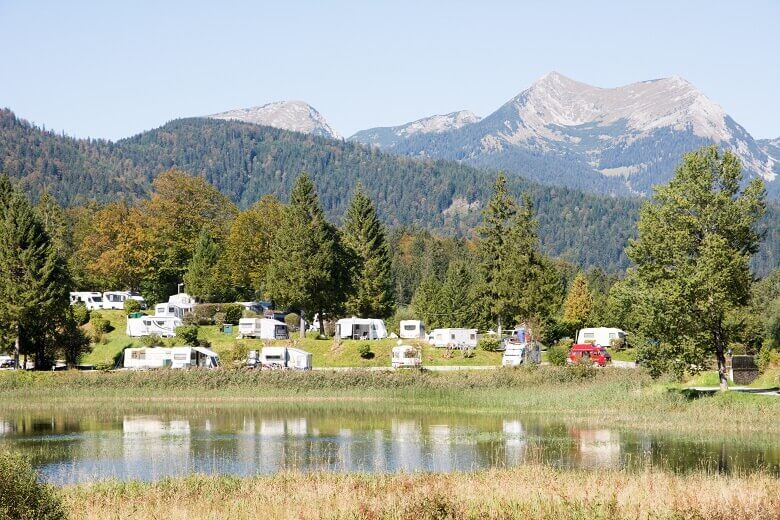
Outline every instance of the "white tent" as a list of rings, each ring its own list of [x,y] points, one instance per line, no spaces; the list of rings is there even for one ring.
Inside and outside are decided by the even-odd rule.
[[[387,337],[387,331],[383,320],[370,318],[363,319],[361,318],[352,317],[338,320],[336,326],[336,335],[343,339],[383,339]]]

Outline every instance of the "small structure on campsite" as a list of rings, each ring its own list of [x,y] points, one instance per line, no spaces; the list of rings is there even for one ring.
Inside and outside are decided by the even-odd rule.
[[[356,318],[355,316],[338,320],[336,324],[336,337],[343,339],[369,340],[384,339],[388,336],[384,321],[380,319],[370,318]]]

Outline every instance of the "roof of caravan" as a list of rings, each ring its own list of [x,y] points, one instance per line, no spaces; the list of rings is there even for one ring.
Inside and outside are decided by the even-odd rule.
[[[207,348],[198,346],[196,347],[190,347],[194,350],[203,354],[207,356],[214,357],[219,357],[217,353]]]
[[[343,318],[338,320],[338,323],[346,322],[350,322],[356,324],[369,324],[377,322],[383,322],[383,320],[376,318],[363,318],[351,317],[349,318]]]

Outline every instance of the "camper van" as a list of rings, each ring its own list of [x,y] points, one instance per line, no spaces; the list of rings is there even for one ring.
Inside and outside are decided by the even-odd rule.
[[[219,356],[211,350],[203,347],[182,346],[169,348],[157,347],[129,348],[124,350],[124,368],[133,369],[173,368],[177,369],[186,368],[217,368],[219,364]]]
[[[273,369],[281,369],[286,368],[298,370],[311,370],[312,366],[312,354],[303,350],[291,347],[279,346],[270,346],[261,348],[258,356],[257,351],[250,351],[248,356],[247,365],[251,367],[257,367],[258,365],[262,368]]]
[[[425,328],[421,320],[401,320],[399,324],[399,337],[403,339],[420,339],[425,337]]]
[[[96,310],[103,309],[103,303],[102,293],[98,292],[70,292],[70,304],[72,305],[80,302],[84,304],[88,310]]]
[[[241,318],[239,321],[239,337],[244,338],[277,339],[289,339],[288,327],[284,322],[266,318]]]
[[[138,301],[142,309],[146,309],[146,300],[138,293],[130,291],[110,291],[103,293],[103,309],[117,309],[119,310],[124,309],[124,302],[129,299]]]
[[[155,335],[162,337],[174,337],[176,328],[183,325],[182,320],[175,316],[143,316],[139,318],[127,318],[126,335],[132,337],[137,337]]]
[[[477,329],[453,328],[443,328],[439,329],[435,329],[430,333],[428,343],[438,347],[457,346],[476,347],[477,343]]]
[[[537,342],[525,342],[521,343],[513,342],[507,342],[506,347],[502,356],[502,366],[507,367],[515,367],[532,363],[537,364],[541,363],[541,345]]]
[[[382,339],[387,338],[387,332],[383,320],[370,318],[364,319],[353,317],[338,320],[336,326],[336,335],[343,339],[363,339],[367,340]]]
[[[422,358],[420,349],[407,345],[400,344],[392,348],[391,366],[395,369],[400,368],[422,368]]]
[[[612,340],[619,340],[626,341],[626,334],[623,330],[616,328],[599,327],[597,328],[584,328],[579,330],[577,337],[577,344],[591,344],[606,347],[612,346]]]

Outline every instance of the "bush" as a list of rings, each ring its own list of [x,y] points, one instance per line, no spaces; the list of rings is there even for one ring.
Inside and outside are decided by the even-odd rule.
[[[152,347],[163,346],[163,340],[160,336],[155,334],[150,334],[152,335],[146,336],[141,338],[142,345],[148,347]]]
[[[188,325],[195,326],[199,325],[199,321],[198,318],[194,312],[186,312],[183,316],[182,321],[184,325]]]
[[[72,305],[73,318],[78,326],[82,326],[89,322],[90,318],[90,312],[82,301]]]
[[[36,475],[29,463],[20,456],[4,450],[0,450],[0,518],[4,518],[20,520],[43,520],[66,519],[67,515],[61,502],[52,487],[38,482]]]
[[[290,332],[294,332],[298,331],[300,323],[300,316],[295,313],[290,313],[285,316],[284,320],[287,325]]]
[[[626,343],[625,339],[619,338],[614,338],[610,340],[610,348],[614,350],[615,351],[621,351],[625,349],[626,347]]]
[[[215,323],[215,315],[219,310],[219,306],[216,304],[199,304],[194,307],[193,312],[196,318],[196,323],[199,325],[210,325]]]
[[[570,348],[573,340],[565,339],[559,342],[547,350],[547,356],[548,360],[552,365],[559,366],[564,366],[567,364],[567,360]]]
[[[196,346],[199,344],[198,339],[199,327],[196,325],[184,325],[176,328],[175,332],[177,337],[187,345]]]
[[[220,328],[225,322],[226,324],[226,316],[224,312],[218,312],[214,314],[213,322],[214,324],[219,326]]]
[[[371,351],[371,345],[367,342],[363,342],[358,344],[357,350],[361,358],[366,359],[370,359],[374,357],[374,355]]]
[[[495,352],[500,350],[501,346],[501,339],[497,336],[491,336],[489,337],[485,337],[480,339],[478,343],[477,348],[490,352]]]
[[[221,310],[223,311],[225,316],[223,323],[234,324],[234,325],[238,324],[243,315],[244,307],[239,304],[227,304],[221,306]]]
[[[220,362],[225,365],[229,365],[240,362],[242,364],[246,361],[249,351],[254,349],[245,343],[236,341],[233,345],[232,348],[220,351]]]
[[[132,313],[139,312],[141,311],[141,306],[140,302],[134,299],[129,298],[124,301],[124,310],[128,315]]]
[[[770,340],[765,340],[756,358],[756,363],[760,372],[764,372],[768,369],[774,367],[780,367],[780,351],[774,348]]]
[[[90,322],[95,333],[101,335],[109,332],[113,329],[111,325],[109,320],[101,317],[94,317],[94,314]]]

